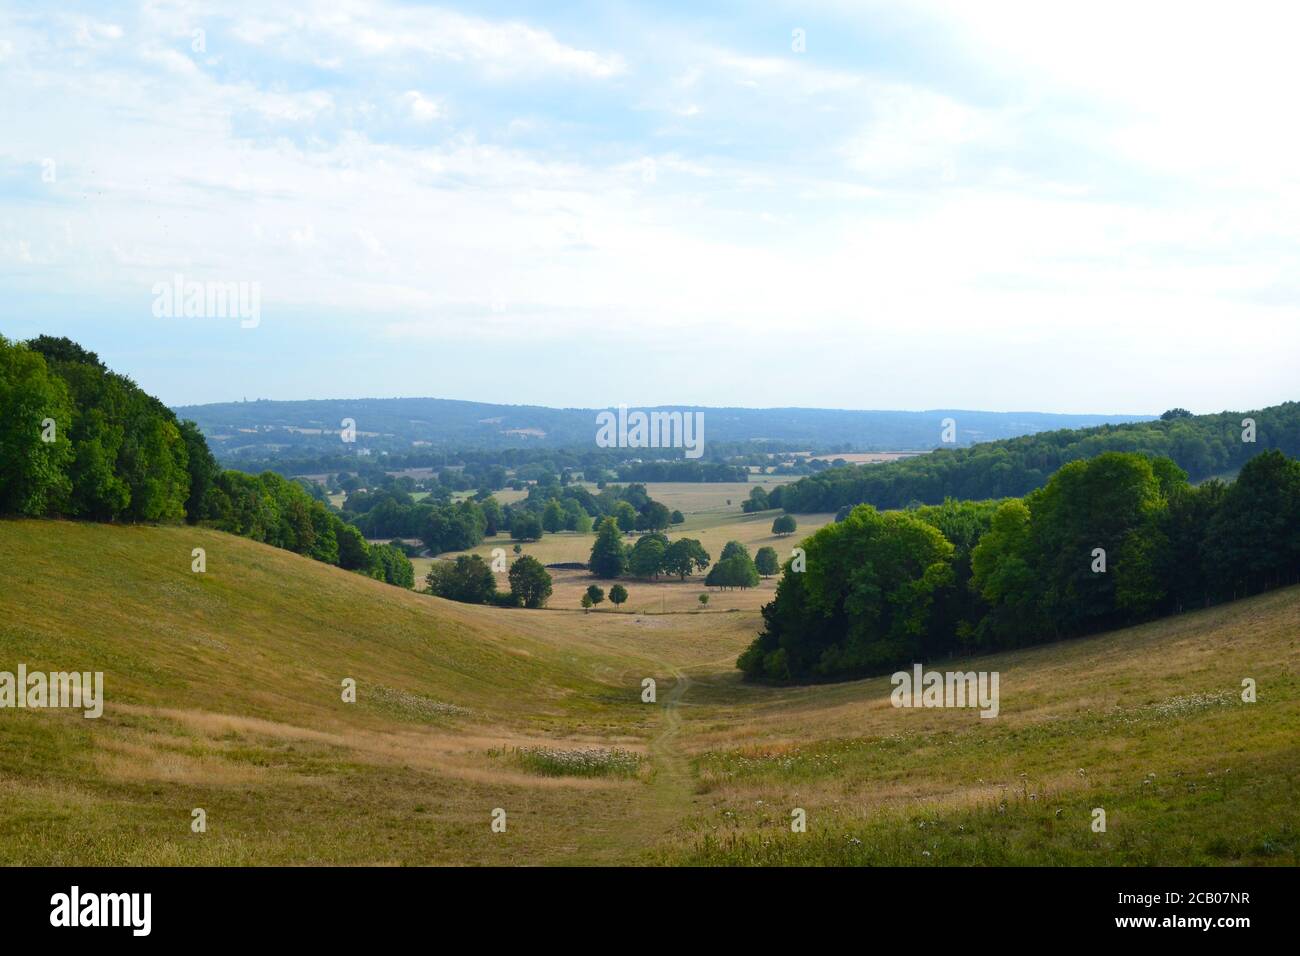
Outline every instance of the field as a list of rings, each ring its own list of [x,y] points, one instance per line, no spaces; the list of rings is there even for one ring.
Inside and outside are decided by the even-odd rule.
[[[778,536],[771,533],[772,523],[781,512],[775,510],[745,515],[739,508],[753,486],[773,487],[791,479],[770,477],[749,483],[647,483],[649,497],[683,513],[686,522],[669,528],[669,540],[685,537],[697,538],[716,561],[727,541],[736,540],[746,545],[752,555],[762,546],[774,546],[781,560],[786,560],[800,539],[833,520],[833,514],[798,515],[799,526],[796,535]],[[725,591],[705,589],[702,574],[682,582],[672,578],[655,581],[624,580],[630,598],[623,610],[656,613],[700,610],[699,594],[709,592],[709,611],[756,610],[771,599],[777,579],[765,579],[756,589]],[[594,532],[586,534],[567,532],[545,534],[541,540],[521,544],[522,552],[546,564],[586,563],[596,536]],[[555,590],[549,605],[554,608],[578,608],[582,593],[593,582],[607,591],[612,581],[596,581],[583,571],[551,570]],[[508,560],[513,560],[513,541],[504,533],[466,552],[450,552],[435,558],[414,558],[417,588],[424,589],[424,578],[435,560],[452,559],[459,553],[477,553],[490,563],[494,549],[504,549]],[[506,574],[498,573],[498,588],[509,590]],[[608,603],[595,613],[614,612]],[[629,545],[635,542],[637,534],[624,538]]]
[[[771,863],[1296,864],[1300,858],[1300,591],[1295,588],[1098,637],[962,662],[928,662],[939,669],[999,671],[1002,712],[990,721],[966,709],[894,709],[886,678],[815,687],[774,689],[741,684],[732,663],[757,628],[757,613],[657,614],[510,610],[457,605],[391,587],[233,536],[182,527],[121,527],[49,521],[0,521],[0,670],[102,670],[108,703],[97,721],[66,710],[0,709],[0,864],[390,864]],[[207,573],[189,571],[193,547],[207,549]],[[789,829],[795,807],[807,812],[807,833]],[[1258,684],[1258,703],[1240,700],[1247,676]],[[355,704],[339,696],[344,677],[358,683]],[[1092,832],[1093,808],[1107,811],[1107,832]],[[654,704],[639,698],[646,677],[658,682]],[[207,832],[190,831],[195,808],[206,810]],[[506,833],[490,828],[496,809],[506,811]]]
[[[802,538],[833,520],[833,514],[798,515],[799,527],[795,535],[778,536],[771,533],[772,522],[782,512],[770,511],[746,515],[738,512],[705,512],[689,514],[685,522],[668,529],[670,541],[682,537],[697,538],[715,561],[728,541],[736,540],[747,546],[752,556],[762,546],[773,546],[783,562]],[[629,593],[628,608],[651,612],[699,609],[698,595],[708,591],[710,610],[754,609],[771,600],[777,578],[764,579],[756,589],[722,591],[706,589],[701,574],[683,581],[671,577],[656,581],[622,580]],[[586,563],[595,539],[595,533],[561,532],[543,535],[541,541],[521,543],[522,554],[531,555],[544,564]],[[605,589],[615,582],[594,580],[587,572],[552,569],[554,589],[551,607],[578,608],[582,592],[593,582]],[[513,541],[505,534],[486,539],[470,551],[444,554],[439,558],[413,558],[418,588],[424,588],[424,578],[434,561],[454,558],[457,553],[477,553],[490,563],[494,549],[505,549],[507,560],[514,560]],[[498,573],[498,588],[509,591],[507,576]],[[624,538],[629,545],[636,541],[636,534]]]
[[[748,482],[691,483],[687,482],[650,482],[645,484],[648,495],[653,499],[662,503],[671,510],[681,510],[685,516],[700,515],[716,516],[740,511],[741,504],[755,486],[769,490],[792,481],[792,477],[760,476],[754,474]],[[584,483],[593,494],[597,491],[594,484]]]

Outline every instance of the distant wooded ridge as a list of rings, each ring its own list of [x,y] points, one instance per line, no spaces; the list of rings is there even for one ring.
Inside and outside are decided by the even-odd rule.
[[[1263,409],[1195,416],[1183,409],[1171,409],[1156,420],[1072,430],[1051,431],[962,448],[945,448],[926,455],[877,465],[833,467],[774,491],[767,505],[798,513],[837,511],[862,503],[885,509],[942,503],[945,499],[974,500],[1019,497],[1043,486],[1052,474],[1072,461],[1091,459],[1108,452],[1134,452],[1150,457],[1168,457],[1194,481],[1234,475],[1249,460],[1267,450],[1278,450],[1291,457],[1300,456],[1300,403],[1289,402]]]
[[[304,457],[338,450],[345,420],[353,421],[356,434],[353,450],[396,453],[422,448],[576,448],[595,445],[599,408],[584,409],[484,403],[432,398],[307,400],[302,402],[265,400],[175,407],[178,417],[195,421],[222,460]],[[916,411],[709,407],[674,405],[639,408],[646,412],[704,412],[704,457],[711,458],[711,448],[762,441],[781,451],[925,451],[944,445],[945,419],[953,419],[949,443],[961,446],[1052,430],[1151,420],[1154,416],[1122,414],[1062,414],[1039,412],[992,412],[950,409]],[[660,458],[679,449],[644,449]]]

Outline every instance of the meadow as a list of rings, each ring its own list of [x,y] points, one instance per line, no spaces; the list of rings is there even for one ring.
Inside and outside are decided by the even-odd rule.
[[[715,561],[728,541],[735,540],[747,546],[752,556],[763,546],[773,546],[783,562],[802,537],[833,521],[834,514],[799,515],[796,535],[773,535],[771,528],[779,509],[744,515],[739,505],[749,494],[745,483],[649,483],[646,487],[650,497],[684,513],[685,522],[668,528],[669,540],[685,537],[698,539]],[[777,578],[764,579],[757,588],[725,591],[705,588],[702,573],[682,581],[676,578],[621,581],[630,594],[624,609],[650,613],[755,610],[772,599]],[[582,534],[575,532],[546,533],[539,541],[521,543],[521,552],[547,564],[586,563],[596,536],[594,532]],[[584,571],[552,569],[554,592],[549,605],[554,608],[578,608],[583,591],[593,582],[607,591],[612,582],[594,579]],[[434,560],[452,560],[459,554],[477,554],[490,563],[494,549],[503,549],[511,560],[516,542],[503,533],[466,551],[412,559],[418,588],[423,590],[425,577]],[[498,588],[509,591],[507,576],[498,573]],[[700,605],[699,594],[709,593],[708,605]],[[768,478],[767,487],[790,480]],[[637,534],[625,536],[627,545],[636,542]],[[597,612],[614,610],[606,603]]]
[[[0,523],[0,669],[103,670],[107,701],[98,721],[62,710],[0,710],[0,864],[824,864],[1295,864],[1300,850],[1300,681],[1300,590],[1294,588],[1101,636],[966,661],[927,662],[939,668],[1001,672],[1001,715],[990,721],[971,709],[894,709],[886,677],[822,686],[776,688],[742,684],[733,664],[759,625],[756,610],[698,614],[591,613],[466,606],[399,589],[241,538],[187,527],[125,527],[54,521],[4,521]],[[193,547],[207,549],[207,573],[189,570]],[[1258,702],[1242,702],[1241,684],[1248,676],[1258,684]],[[191,832],[193,809],[206,810],[207,831]],[[790,832],[795,808],[806,813],[807,833]],[[342,679],[356,680],[356,703],[341,699]],[[655,703],[641,702],[643,679],[656,680]],[[1094,808],[1107,811],[1107,832],[1091,829]],[[490,829],[497,808],[507,811],[506,833]]]
[[[778,510],[747,515],[737,513],[717,516],[695,515],[667,530],[670,541],[682,537],[697,538],[716,561],[727,541],[736,540],[747,546],[752,556],[762,546],[773,546],[783,562],[802,537],[833,521],[833,514],[799,516],[799,530],[795,535],[776,536],[770,531]],[[630,593],[629,606],[662,611],[699,610],[698,595],[709,592],[709,610],[756,609],[771,599],[777,578],[764,579],[755,589],[721,591],[704,587],[704,574],[697,574],[682,581],[675,577],[663,577],[659,581],[627,579],[621,581]],[[586,563],[595,539],[595,533],[560,532],[545,534],[540,541],[518,543],[503,535],[485,539],[480,545],[466,551],[445,553],[436,558],[413,557],[418,588],[423,589],[425,576],[434,561],[454,559],[458,554],[477,554],[490,563],[494,549],[504,549],[509,560],[514,558],[513,545],[520,543],[522,555],[530,555],[545,564]],[[551,569],[555,593],[550,605],[575,609],[585,588],[593,582],[606,590],[615,582],[595,579],[585,571]],[[500,590],[510,590],[505,572],[497,575]],[[629,546],[635,542],[638,534],[624,537]]]

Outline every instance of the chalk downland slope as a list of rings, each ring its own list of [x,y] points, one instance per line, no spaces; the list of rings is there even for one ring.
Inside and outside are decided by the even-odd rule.
[[[640,681],[649,675],[672,687],[672,670],[657,662],[656,644],[620,635],[639,628],[633,615],[612,624],[592,616],[465,606],[396,588],[231,535],[184,527],[127,527],[51,521],[0,521],[0,669],[104,671],[107,704],[97,721],[67,710],[0,710],[0,863],[54,864],[399,863],[541,863],[605,859],[651,841],[633,831],[639,819],[657,835],[668,826],[645,805],[656,797],[648,751],[663,715],[640,701]],[[193,548],[206,549],[206,574],[190,571]],[[192,810],[206,810],[207,833],[191,833]],[[507,811],[506,833],[490,832],[491,812]],[[343,679],[356,680],[357,703],[342,701]]]
[[[63,710],[0,710],[0,864],[546,864],[551,863],[1296,864],[1300,842],[1300,588],[1096,637],[970,660],[926,662],[931,669],[1000,671],[1000,716],[988,721],[973,710],[894,709],[887,678],[795,689],[743,685],[732,665],[759,626],[757,612],[652,615],[513,610],[459,605],[395,588],[241,538],[185,527],[125,527],[50,521],[0,521],[0,671],[103,670],[107,702],[98,721]],[[206,549],[207,573],[191,572],[192,548]],[[807,833],[791,833],[791,810],[806,810]],[[1241,681],[1256,680],[1258,703],[1241,702]],[[658,681],[655,705],[640,700],[645,677]],[[343,678],[357,681],[357,703],[341,701]],[[206,811],[207,832],[191,832],[194,809]],[[1104,835],[1090,827],[1097,807],[1108,813]],[[506,833],[490,830],[496,808],[506,810]]]

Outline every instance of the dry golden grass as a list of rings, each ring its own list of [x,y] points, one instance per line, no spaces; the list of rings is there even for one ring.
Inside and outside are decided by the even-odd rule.
[[[984,721],[973,711],[893,709],[886,678],[815,687],[773,688],[742,684],[733,663],[759,626],[756,610],[704,614],[590,613],[463,606],[388,586],[238,538],[191,528],[147,528],[27,521],[0,523],[0,668],[104,670],[107,704],[99,721],[64,711],[0,711],[0,864],[497,864],[661,862],[760,863],[1045,863],[1296,862],[1300,773],[1300,588],[1089,639],[930,667],[1001,672],[1001,717]],[[542,776],[509,757],[529,748],[627,751],[644,757],[644,771],[632,777]],[[1096,840],[1086,824],[1091,806],[1108,807],[1112,834]],[[809,833],[792,838],[787,823],[795,805],[809,812]],[[1259,681],[1259,703],[1243,705],[1236,696],[1246,675]],[[189,572],[189,551],[207,548],[208,574]],[[197,806],[208,811],[208,833],[190,833],[190,813]],[[358,680],[358,703],[339,700],[343,676]],[[507,809],[508,833],[491,833],[490,812]],[[639,701],[644,678],[657,681],[656,704]]]

